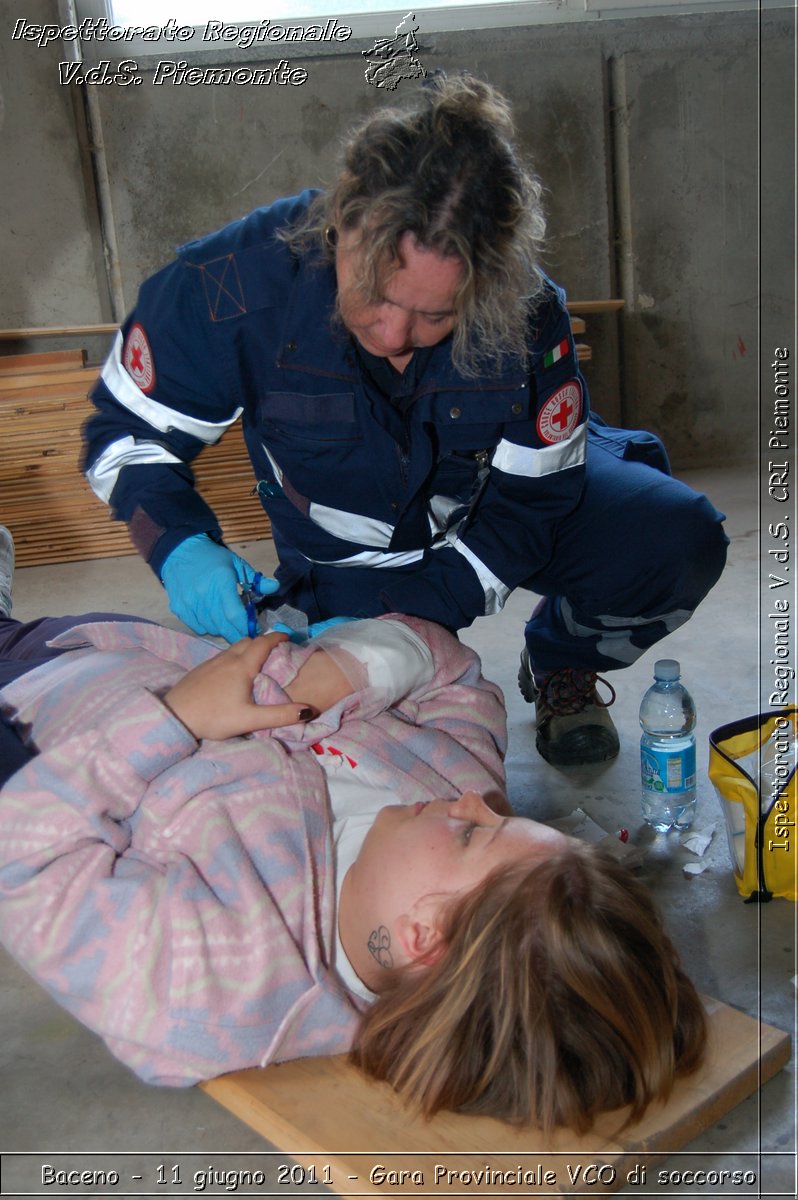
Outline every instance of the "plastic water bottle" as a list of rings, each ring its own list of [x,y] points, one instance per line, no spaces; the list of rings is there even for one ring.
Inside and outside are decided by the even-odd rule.
[[[696,801],[696,745],[694,731],[696,716],[694,703],[688,691],[680,682],[680,664],[676,660],[664,659],[656,662],[654,668],[655,681],[642,698],[639,717],[642,730],[641,748],[642,812],[644,820],[660,833],[672,829],[683,830],[688,829],[694,820]]]

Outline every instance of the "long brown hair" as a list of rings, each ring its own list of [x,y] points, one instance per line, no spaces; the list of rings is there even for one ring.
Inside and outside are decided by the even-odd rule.
[[[666,1099],[676,1075],[696,1069],[702,1057],[707,1021],[697,992],[681,968],[649,892],[624,866],[589,846],[575,842],[545,861],[500,868],[476,889],[452,902],[445,911],[442,930],[447,948],[437,961],[399,969],[365,1017],[352,1058],[370,1076],[390,1082],[410,1104],[429,1117],[440,1109],[490,1115],[511,1122],[533,1122],[548,1130],[559,1124],[583,1133],[600,1112],[631,1105],[629,1120],[637,1119],[653,1099]]]
[[[507,101],[492,87],[465,74],[449,79],[442,75],[417,90],[408,109],[382,108],[366,120],[345,142],[341,171],[330,189],[318,197],[300,226],[283,230],[280,236],[297,249],[314,247],[332,262],[336,232],[360,232],[361,268],[360,291],[365,304],[377,301],[386,274],[399,260],[399,241],[409,231],[423,248],[460,259],[465,269],[455,302],[458,320],[454,330],[452,353],[455,364],[467,375],[500,364],[506,354],[524,355],[530,300],[542,290],[542,277],[538,261],[545,227],[539,181],[525,165],[515,145],[513,121]]]

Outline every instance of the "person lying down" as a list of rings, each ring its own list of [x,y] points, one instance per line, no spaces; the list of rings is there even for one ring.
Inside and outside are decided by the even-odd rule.
[[[28,758],[0,790],[0,938],[14,957],[68,1010],[103,1038],[112,1052],[150,1084],[187,1085],[238,1069],[345,1050],[369,1076],[389,1081],[417,1111],[430,1115],[442,1108],[584,1131],[599,1112],[630,1104],[632,1120],[702,1059],[704,1012],[644,887],[618,862],[533,820],[511,816],[503,791],[504,712],[500,690],[483,678],[477,656],[438,626],[394,615],[335,627],[303,646],[272,633],[222,650],[196,637],[137,620],[65,618],[26,625],[0,618],[3,711]]]

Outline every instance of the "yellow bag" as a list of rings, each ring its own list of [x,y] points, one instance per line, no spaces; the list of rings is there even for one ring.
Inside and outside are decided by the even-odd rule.
[[[798,707],[753,716],[719,727],[710,734],[709,775],[721,802],[725,818],[730,851],[738,889],[748,902],[769,900],[776,896],[798,900],[797,852],[798,777],[796,773],[796,757],[798,753]]]

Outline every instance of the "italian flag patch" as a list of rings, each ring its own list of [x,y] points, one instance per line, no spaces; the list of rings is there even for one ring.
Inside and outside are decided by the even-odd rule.
[[[544,367],[550,367],[559,361],[568,351],[568,339],[564,338],[559,344],[544,355],[543,363]]]

